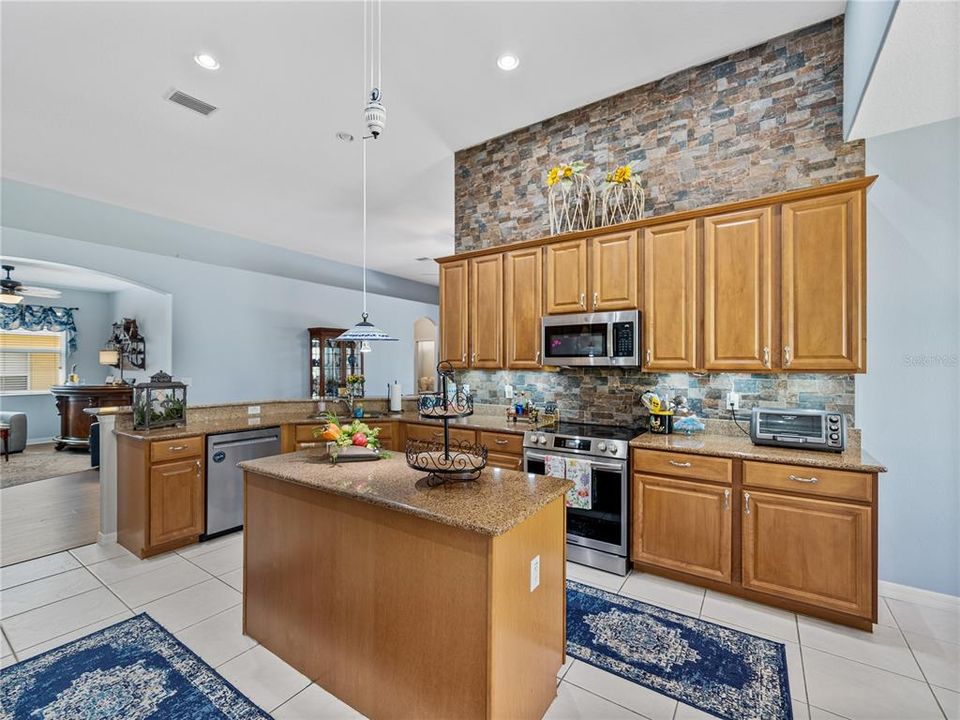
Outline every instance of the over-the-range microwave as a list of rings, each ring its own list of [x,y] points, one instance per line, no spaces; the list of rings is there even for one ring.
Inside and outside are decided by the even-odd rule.
[[[555,315],[542,317],[542,347],[544,364],[558,366],[623,366],[639,366],[640,329],[640,311],[625,311]]]

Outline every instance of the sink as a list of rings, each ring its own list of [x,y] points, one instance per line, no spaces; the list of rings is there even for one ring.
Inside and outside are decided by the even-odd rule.
[[[360,418],[349,418],[338,416],[337,422],[342,423],[348,420],[352,421],[353,420],[358,419],[362,421],[369,420],[375,420],[389,418],[390,415],[383,413],[376,413],[374,414],[365,414]],[[326,421],[328,419],[326,414],[319,415],[315,414],[307,417],[308,420]]]

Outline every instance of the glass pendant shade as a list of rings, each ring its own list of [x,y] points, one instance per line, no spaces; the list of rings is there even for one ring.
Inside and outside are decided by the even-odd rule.
[[[391,336],[368,321],[368,313],[362,313],[362,321],[346,331],[336,338],[337,341],[354,341],[364,343],[371,341],[396,341],[399,339]]]

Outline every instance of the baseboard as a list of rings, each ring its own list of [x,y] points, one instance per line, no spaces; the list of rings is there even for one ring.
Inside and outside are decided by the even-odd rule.
[[[960,609],[960,597],[952,595],[886,581],[878,581],[878,591],[879,595],[925,605],[931,605],[948,606]]]
[[[115,543],[117,540],[117,533],[115,532],[106,534],[98,531],[98,535],[97,542],[100,544],[106,544]]]
[[[54,442],[53,436],[48,438],[44,438],[28,439],[26,444],[29,446],[30,445],[46,444]]]

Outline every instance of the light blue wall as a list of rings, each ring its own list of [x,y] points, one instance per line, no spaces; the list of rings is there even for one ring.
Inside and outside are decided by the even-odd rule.
[[[57,262],[111,274],[172,295],[172,373],[191,380],[188,399],[191,404],[239,401],[303,398],[307,396],[307,326],[349,327],[360,320],[361,293],[353,290],[131,250],[3,226],[0,230],[0,250],[5,255]],[[438,305],[370,294],[367,299],[372,322],[400,338],[399,342],[375,344],[374,351],[366,356],[367,393],[384,396],[387,383],[399,379],[405,393],[413,392],[414,362],[413,322],[421,316],[438,321]]]
[[[867,173],[880,176],[868,193],[868,373],[856,378],[856,419],[863,430],[864,446],[890,468],[880,479],[879,574],[881,579],[960,596],[960,421],[957,416],[960,405],[960,298],[958,294],[960,219],[960,122],[956,119],[868,139],[866,147]]]
[[[899,0],[849,0],[846,4],[844,23],[843,129],[845,139],[850,140],[850,131],[871,76],[876,60],[884,41]]]
[[[76,307],[80,309],[75,312],[78,347],[75,353],[67,358],[66,373],[72,364],[77,363],[77,373],[88,383],[101,383],[108,374],[108,369],[99,365],[99,350],[110,334],[112,320],[110,312],[111,296],[106,293],[57,288],[61,290],[62,296],[56,300],[30,299],[29,303],[34,305]],[[28,417],[28,441],[46,440],[59,434],[59,420],[53,396],[44,394],[40,395],[10,395],[0,396],[0,410],[25,412]]]
[[[150,376],[161,370],[169,372],[172,367],[172,298],[167,294],[139,287],[132,287],[111,293],[111,313],[115,323],[126,317],[137,320],[139,332],[145,338],[146,366],[143,370],[124,370],[124,378],[136,382],[148,381]]]

